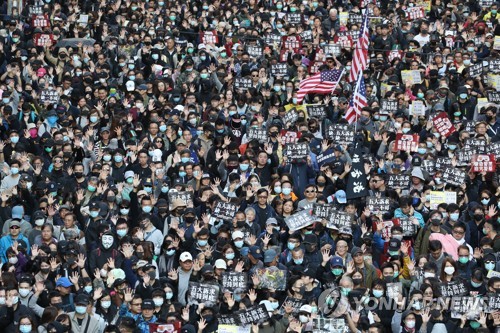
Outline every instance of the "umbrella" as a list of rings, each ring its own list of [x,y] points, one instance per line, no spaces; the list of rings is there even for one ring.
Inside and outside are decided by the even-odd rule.
[[[84,46],[93,46],[96,41],[95,39],[89,38],[66,38],[68,39],[63,39],[59,41],[56,45],[58,47],[76,47],[80,42]]]

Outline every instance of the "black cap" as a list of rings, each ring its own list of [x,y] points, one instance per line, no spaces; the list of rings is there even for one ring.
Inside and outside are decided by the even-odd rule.
[[[142,310],[146,309],[150,309],[150,310],[155,308],[155,306],[153,300],[149,299],[145,299],[142,304]]]
[[[89,205],[89,209],[100,209],[100,207],[99,203],[98,203],[94,201],[95,202],[91,202]]]
[[[90,300],[88,296],[84,294],[78,294],[75,298],[74,304],[77,305],[81,304],[82,305],[88,305],[90,302]]]
[[[389,251],[399,251],[401,246],[401,241],[399,239],[393,238],[392,238],[389,243]]]

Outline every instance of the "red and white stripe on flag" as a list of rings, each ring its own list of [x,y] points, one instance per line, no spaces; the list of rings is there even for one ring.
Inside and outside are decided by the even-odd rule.
[[[352,62],[351,69],[349,77],[349,82],[355,82],[357,77],[359,73],[366,69],[368,60],[369,35],[368,21],[368,17],[366,14],[360,34],[360,37],[357,42],[355,46],[354,55]]]

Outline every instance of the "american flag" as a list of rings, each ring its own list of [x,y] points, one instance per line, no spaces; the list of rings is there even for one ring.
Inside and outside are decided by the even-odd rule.
[[[359,75],[356,87],[350,100],[348,109],[346,113],[345,118],[348,122],[350,124],[356,121],[360,115],[362,108],[367,106],[366,89],[364,80],[363,75]]]
[[[335,89],[343,74],[343,70],[332,70],[324,71],[304,80],[300,83],[299,90],[297,94],[297,102],[301,103],[305,96],[310,93],[315,93],[326,94],[330,93]]]
[[[355,47],[353,59],[348,82],[354,82],[357,78],[359,73],[366,69],[368,60],[369,34],[368,19],[368,15],[366,14],[360,31],[360,35]]]

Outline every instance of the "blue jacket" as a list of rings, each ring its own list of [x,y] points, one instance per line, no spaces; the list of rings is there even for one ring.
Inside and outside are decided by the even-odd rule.
[[[24,234],[19,234],[17,238],[18,239],[13,239],[11,235],[7,235],[0,238],[0,258],[3,263],[7,263],[8,261],[6,254],[7,249],[10,248],[15,240],[19,241],[23,241],[26,245],[27,253],[29,256],[30,252],[30,244],[28,238],[23,235]]]
[[[421,213],[414,211],[413,216],[414,217],[418,220],[421,228],[424,227],[425,223],[424,219]],[[397,208],[394,213],[394,217],[397,218],[402,218],[411,217],[406,215],[402,212],[401,208]]]

